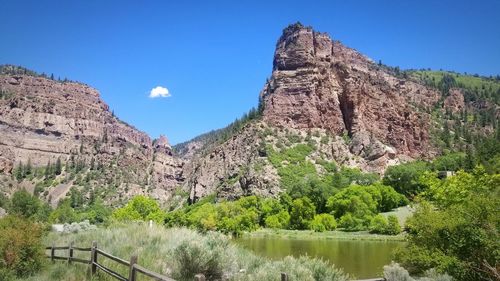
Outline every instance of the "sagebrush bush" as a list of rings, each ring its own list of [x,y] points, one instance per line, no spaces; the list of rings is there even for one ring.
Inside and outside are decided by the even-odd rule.
[[[92,241],[97,241],[100,249],[119,257],[127,259],[133,254],[138,254],[138,264],[151,270],[171,277],[179,281],[191,281],[198,272],[206,275],[208,280],[215,280],[226,276],[229,280],[242,281],[258,280],[263,281],[279,281],[281,272],[287,272],[290,280],[319,281],[319,280],[344,281],[348,280],[348,276],[325,261],[304,257],[298,258],[288,257],[282,260],[272,261],[254,254],[235,245],[228,236],[215,232],[200,233],[186,228],[166,228],[162,226],[154,225],[150,228],[144,223],[127,223],[83,232],[67,234],[51,233],[46,240],[62,246],[76,240],[75,246],[89,247]],[[73,266],[62,265],[58,263],[50,266],[47,271],[28,280],[44,281],[73,280],[85,280],[85,270],[81,271],[82,275],[78,277]],[[108,267],[125,275],[128,269],[103,259],[101,261]],[[112,280],[105,277],[103,280]]]
[[[439,274],[436,270],[432,269],[425,272],[424,277],[419,278],[415,278],[411,277],[408,271],[397,263],[393,262],[389,265],[384,266],[384,278],[388,281],[447,281],[453,281],[452,277],[446,274]]]
[[[14,276],[21,277],[25,277],[33,274],[41,269],[45,258],[44,256],[43,247],[41,240],[43,231],[41,226],[22,217],[11,215],[0,219],[0,274],[1,280],[8,280]]]

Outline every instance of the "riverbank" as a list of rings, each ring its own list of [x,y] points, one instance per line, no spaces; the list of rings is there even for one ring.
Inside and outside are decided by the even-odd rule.
[[[210,280],[219,280],[226,275],[230,280],[245,281],[255,280],[268,281],[278,280],[282,272],[286,272],[291,280],[317,281],[321,280],[346,281],[350,279],[340,268],[333,267],[325,261],[308,257],[287,257],[277,260],[272,260],[255,254],[233,243],[228,236],[215,232],[202,233],[185,228],[166,228],[160,225],[149,225],[145,223],[129,223],[125,224],[114,224],[106,228],[102,227],[75,233],[66,234],[51,232],[44,240],[45,245],[67,246],[73,241],[75,246],[84,248],[92,246],[92,241],[97,241],[98,247],[107,253],[127,260],[133,255],[138,255],[138,264],[152,271],[165,275],[180,281],[193,281],[195,274],[202,273]],[[51,263],[47,261],[44,269],[33,276],[15,281],[61,281],[65,280],[80,281],[87,281],[86,272],[88,267],[77,264],[69,264],[65,261]],[[128,276],[128,267],[99,256],[99,263],[124,276]],[[89,259],[88,252],[81,252],[75,251],[76,258]],[[61,256],[68,255],[62,250],[55,254]],[[107,277],[101,276],[100,280],[112,280]]]
[[[334,231],[316,232],[309,230],[294,230],[272,229],[260,229],[256,231],[243,234],[243,237],[249,238],[256,237],[260,238],[263,237],[282,238],[289,239],[318,240],[356,240],[379,241],[406,241],[406,235],[403,233],[396,235],[386,235],[372,234],[367,231],[354,232]]]

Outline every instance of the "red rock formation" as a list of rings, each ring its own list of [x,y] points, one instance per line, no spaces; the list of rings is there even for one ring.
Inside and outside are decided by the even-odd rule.
[[[392,76],[376,65],[369,59],[357,52],[344,46],[339,42],[331,40],[328,35],[316,32],[310,28],[295,24],[286,28],[278,41],[275,53],[272,77],[266,84],[261,95],[264,105],[264,120],[274,126],[291,127],[300,129],[311,128],[324,128],[336,135],[347,133],[352,137],[351,148],[352,152],[372,160],[397,153],[415,157],[429,155],[432,151],[428,134],[429,119],[427,115],[418,110],[431,107],[440,98],[438,93],[419,84]]]
[[[45,166],[49,162],[54,163],[59,157],[64,164],[71,159],[77,158],[89,165],[93,162],[111,167],[113,171],[121,171],[122,177],[118,182],[122,185],[145,185],[160,189],[174,188],[182,181],[181,174],[182,163],[172,156],[171,149],[165,137],[161,138],[154,147],[152,141],[148,136],[116,118],[102,100],[96,90],[84,84],[68,82],[59,82],[40,77],[24,75],[0,75],[0,88],[2,95],[0,102],[0,172],[10,173],[13,166],[21,162],[25,164],[29,160],[33,166]],[[109,177],[116,177],[110,171]]]

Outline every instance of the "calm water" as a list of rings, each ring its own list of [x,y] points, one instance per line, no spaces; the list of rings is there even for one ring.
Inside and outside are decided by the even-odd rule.
[[[243,237],[245,238],[235,239],[236,243],[254,252],[259,255],[274,259],[279,259],[291,255],[296,257],[307,254],[312,257],[322,258],[334,264],[339,268],[343,268],[345,272],[352,274],[357,278],[365,278],[378,277],[382,276],[382,266],[391,262],[391,254],[393,250],[400,246],[404,245],[404,242],[392,241],[328,240],[323,239],[314,240],[310,239],[306,240],[281,238],[275,237]]]

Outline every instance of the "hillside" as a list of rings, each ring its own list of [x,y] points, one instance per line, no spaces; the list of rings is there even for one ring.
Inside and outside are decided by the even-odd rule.
[[[191,147],[189,158],[193,159],[185,165],[186,185],[192,202],[211,193],[219,197],[233,198],[251,194],[274,196],[286,188],[286,173],[291,170],[303,175],[325,178],[331,173],[324,166],[356,167],[366,172],[382,173],[389,166],[417,159],[432,159],[439,155],[453,151],[472,152],[481,140],[496,130],[500,112],[498,103],[500,82],[493,78],[477,77],[439,71],[413,70],[403,71],[374,62],[365,56],[322,33],[316,32],[310,27],[295,24],[286,28],[277,43],[274,59],[272,76],[266,82],[260,96],[260,103],[257,117],[250,119],[242,118],[236,131],[228,127],[182,144],[183,148]],[[300,156],[300,163],[290,163],[285,156],[300,145],[307,145],[307,152]],[[285,155],[281,163],[272,160],[275,154]],[[221,141],[217,138],[223,131],[226,137]]]
[[[322,33],[297,23],[286,27],[276,45],[272,72],[259,95],[259,106],[227,126],[199,136],[172,148],[165,136],[154,141],[144,133],[119,120],[100,97],[98,92],[87,85],[67,80],[59,80],[20,67],[4,66],[0,68],[0,156],[1,190],[7,194],[24,187],[55,205],[67,195],[72,194],[84,202],[98,195],[111,204],[122,202],[137,194],[148,194],[165,202],[174,195],[182,203],[188,193],[190,203],[211,194],[219,198],[235,199],[245,195],[277,196],[293,184],[309,185],[311,178],[330,185],[332,177],[340,177],[344,168],[373,177],[382,175],[387,167],[418,159],[428,160],[452,152],[462,152],[475,159],[488,159],[491,167],[498,158],[494,142],[488,137],[498,133],[500,82],[498,77],[481,77],[442,71],[418,70],[403,70],[378,63]]]
[[[54,204],[72,189],[83,197],[99,196],[113,203],[137,194],[148,194],[166,200],[170,195],[170,191],[182,182],[182,162],[173,156],[170,146],[165,137],[153,142],[148,135],[119,120],[109,109],[95,89],[80,83],[54,80],[19,67],[3,66],[0,70],[0,171],[4,175],[0,186],[3,191],[9,193],[13,190],[23,187],[38,194]],[[14,175],[13,180],[7,175]]]

